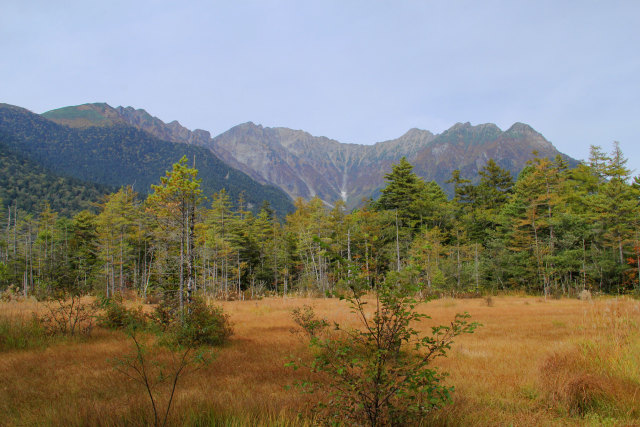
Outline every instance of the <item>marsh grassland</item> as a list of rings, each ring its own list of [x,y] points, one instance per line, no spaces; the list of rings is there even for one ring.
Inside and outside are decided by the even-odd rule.
[[[458,337],[448,357],[436,360],[437,367],[450,373],[447,382],[456,387],[452,404],[433,412],[423,425],[640,425],[640,301],[623,298],[598,298],[588,301],[506,296],[487,299],[438,299],[420,305],[420,310],[433,317],[417,327],[426,331],[432,325],[449,323],[456,313],[468,311],[474,320],[484,324],[473,334]],[[0,304],[0,425],[49,425],[58,426],[91,425],[148,425],[152,421],[146,389],[114,370],[113,360],[132,352],[132,342],[124,333],[98,328],[87,338],[50,338],[38,331],[31,321],[32,313],[43,309],[33,301],[13,301]],[[234,325],[234,334],[229,344],[217,350],[213,362],[180,378],[169,425],[311,425],[306,405],[313,397],[288,387],[302,374],[284,366],[289,357],[308,357],[306,343],[293,330],[291,310],[304,304],[312,306],[319,315],[344,323],[352,322],[352,315],[344,302],[334,299],[271,298],[255,301],[237,301],[221,303]],[[159,397],[159,405],[165,405],[168,385],[162,383],[155,391]],[[170,360],[161,349],[148,356],[158,362]]]

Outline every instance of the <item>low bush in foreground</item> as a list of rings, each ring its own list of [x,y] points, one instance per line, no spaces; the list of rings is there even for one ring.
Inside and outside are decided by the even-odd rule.
[[[106,328],[116,330],[120,330],[136,326],[138,327],[145,326],[147,322],[147,318],[143,312],[141,305],[134,309],[135,308],[128,308],[125,306],[121,297],[117,296],[113,298],[104,298],[100,300],[99,305],[103,310],[103,314],[99,316],[99,325]]]
[[[224,313],[221,307],[207,305],[205,301],[199,298],[194,298],[185,308],[181,314],[175,300],[163,300],[157,307],[152,317],[154,322],[162,330],[173,335],[179,344],[187,346],[199,346],[203,345],[216,346],[224,344],[233,334],[233,329],[228,315]]]
[[[413,324],[429,317],[416,311],[417,302],[411,295],[416,295],[416,289],[412,289],[396,275],[392,274],[374,290],[373,308],[369,309],[365,300],[367,287],[351,283],[349,296],[344,298],[349,304],[352,312],[358,319],[360,328],[347,328],[335,322],[331,331],[327,320],[317,318],[310,307],[294,310],[293,320],[308,334],[314,362],[307,366],[317,377],[299,383],[303,390],[320,394],[314,409],[318,422],[331,425],[340,424],[379,426],[413,424],[420,421],[431,411],[451,402],[453,387],[443,384],[445,374],[432,367],[431,362],[436,358],[446,356],[455,337],[462,334],[473,333],[478,324],[469,322],[469,314],[457,314],[451,324],[431,327],[431,334],[421,334]],[[299,367],[296,362],[289,362],[295,368]]]
[[[209,306],[203,301],[199,299],[194,299],[189,306],[184,315],[184,320],[183,324],[178,326],[176,331],[178,342],[183,345],[203,345],[218,346],[224,343],[229,339],[233,332],[228,315],[224,313],[221,307],[213,306]]]
[[[128,379],[140,385],[146,391],[153,414],[153,423],[155,427],[166,426],[180,379],[208,363],[211,359],[211,352],[192,346],[182,346],[161,340],[150,340],[142,334],[138,334],[134,324],[127,332],[134,345],[132,353],[113,359],[112,363],[115,369]],[[167,395],[162,400],[162,394]]]
[[[114,367],[128,379],[137,383],[145,389],[152,410],[154,427],[167,425],[179,382],[185,375],[198,369],[211,361],[213,353],[206,347],[222,345],[233,333],[227,316],[220,307],[208,306],[202,299],[195,299],[188,303],[183,311],[179,310],[175,301],[164,301],[159,304],[152,318],[156,327],[145,328],[146,318],[141,309],[127,309],[120,300],[113,300],[102,301],[105,309],[102,324],[117,329],[124,329],[131,339],[134,345],[132,353],[111,360]],[[153,337],[149,330],[156,332],[157,336]]]
[[[46,309],[46,313],[39,318],[40,322],[49,335],[62,335],[71,336],[82,335],[86,336],[90,335],[93,329],[97,311],[96,305],[86,300],[82,294],[74,292],[59,291],[45,299],[44,305]]]

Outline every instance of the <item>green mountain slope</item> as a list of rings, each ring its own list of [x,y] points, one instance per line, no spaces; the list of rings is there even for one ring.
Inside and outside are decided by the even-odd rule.
[[[242,192],[249,208],[258,208],[266,199],[278,213],[283,214],[293,210],[292,200],[281,190],[271,185],[261,185],[245,174],[228,166],[207,149],[196,146],[163,141],[143,131],[128,125],[117,123],[107,126],[72,128],[60,125],[22,108],[0,104],[0,132],[11,138],[11,149],[46,167],[59,174],[110,186],[132,185],[137,192],[149,193],[151,184],[157,183],[167,170],[184,155],[195,161],[206,197],[224,188],[236,201]]]
[[[84,209],[95,209],[95,203],[99,201],[101,197],[115,190],[107,186],[85,182],[75,179],[58,175],[7,147],[15,145],[9,136],[0,133],[0,200],[4,208],[17,204],[18,209],[30,212],[42,209],[46,202],[56,211],[66,216],[70,216]]]

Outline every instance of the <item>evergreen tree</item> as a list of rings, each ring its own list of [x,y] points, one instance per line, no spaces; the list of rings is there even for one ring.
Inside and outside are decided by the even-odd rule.
[[[497,209],[503,205],[508,199],[514,184],[513,180],[509,171],[502,168],[492,159],[489,159],[487,163],[479,172],[480,178],[480,182],[477,189],[480,202],[484,208],[492,210]]]
[[[153,192],[147,199],[147,210],[156,220],[162,235],[157,237],[179,246],[179,256],[178,261],[179,279],[178,298],[181,313],[184,308],[184,296],[186,283],[187,303],[191,302],[191,295],[194,287],[195,273],[195,236],[196,208],[202,200],[200,185],[200,181],[197,177],[198,170],[187,166],[187,159],[184,155],[181,160],[173,166],[172,171],[167,171],[166,176],[162,177],[160,185],[152,185]]]
[[[397,164],[392,165],[392,171],[385,175],[386,185],[381,191],[381,195],[375,204],[377,210],[397,210],[399,217],[403,220],[413,217],[410,207],[412,203],[419,195],[420,184],[422,181],[413,171],[413,166],[403,156]]]

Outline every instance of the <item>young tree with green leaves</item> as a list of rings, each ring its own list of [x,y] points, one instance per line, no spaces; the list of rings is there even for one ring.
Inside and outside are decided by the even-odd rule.
[[[187,304],[191,301],[195,275],[195,252],[194,248],[195,242],[196,209],[202,200],[202,192],[200,188],[200,181],[197,177],[198,170],[187,166],[188,159],[184,155],[161,180],[160,185],[152,185],[153,193],[147,198],[146,205],[147,210],[155,219],[160,233],[155,237],[171,245],[179,245],[178,265],[179,277],[178,297],[180,311],[184,312],[185,284]]]
[[[466,313],[457,315],[449,325],[433,326],[430,334],[424,334],[415,329],[415,324],[430,317],[417,311],[418,302],[412,297],[419,290],[405,280],[401,274],[392,271],[374,289],[372,302],[365,297],[371,292],[361,267],[342,259],[349,271],[344,277],[345,298],[357,320],[356,328],[335,323],[331,329],[327,319],[318,319],[310,306],[294,310],[293,319],[308,336],[313,354],[313,361],[309,367],[312,372],[323,374],[327,381],[305,381],[301,383],[309,392],[323,391],[324,400],[317,402],[315,409],[321,421],[331,425],[345,423],[370,426],[409,425],[422,421],[429,412],[449,402],[454,388],[443,383],[444,375],[432,366],[433,359],[445,356],[457,336],[473,332],[480,324],[468,320],[470,316]],[[292,361],[288,365],[298,368],[298,362]]]
[[[377,210],[398,210],[400,218],[404,220],[413,216],[409,208],[412,202],[417,198],[418,194],[419,184],[423,181],[413,171],[413,166],[407,161],[406,157],[402,157],[397,164],[392,165],[392,171],[385,175],[386,185],[381,191],[380,197],[375,203]]]

